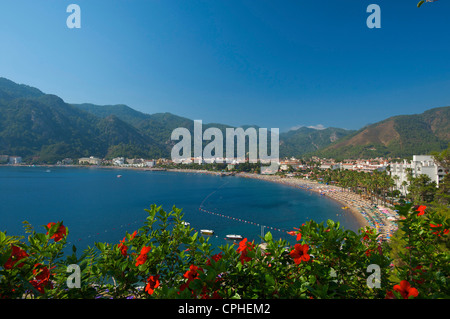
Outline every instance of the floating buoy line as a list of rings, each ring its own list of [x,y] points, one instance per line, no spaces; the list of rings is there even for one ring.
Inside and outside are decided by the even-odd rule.
[[[241,218],[238,218],[220,213],[215,212],[207,210],[201,207],[199,207],[199,211],[211,214],[220,217],[225,218],[236,221],[237,222],[245,223],[257,226],[266,228],[267,229],[274,230],[287,233],[288,231],[283,229],[271,226],[264,225],[253,221],[249,221]]]
[[[247,220],[240,218],[238,218],[224,214],[208,210],[204,208],[204,204],[209,197],[211,196],[227,184],[229,183],[228,180],[227,182],[223,184],[215,190],[213,191],[204,198],[199,207],[199,211],[213,215],[223,218],[229,219],[234,221],[244,223],[261,227],[262,230],[261,233],[263,236],[263,231],[264,229],[268,229],[286,233],[289,231],[283,229],[271,226],[264,225],[256,222]]]
[[[288,233],[288,230],[262,224],[257,222],[235,217],[218,212],[213,211],[205,209],[204,204],[207,200],[211,196],[230,182],[227,181],[215,190],[208,194],[203,200],[200,205],[198,209],[201,212],[205,213],[230,220],[246,224],[253,225],[257,227],[261,227],[261,233],[262,237],[265,229],[272,230],[284,233]],[[71,241],[67,243],[69,245],[78,243],[87,240],[91,240],[100,237],[106,233],[111,232],[116,232],[125,228],[129,228],[133,225],[140,224],[144,223],[146,219],[141,220],[137,220],[114,227],[90,234],[84,237],[80,237],[75,241]],[[197,231],[201,234],[208,237],[214,237],[220,239],[218,235],[214,234],[211,235],[207,234],[202,234],[200,230],[196,230],[193,226],[190,227],[195,231]],[[228,242],[231,239],[222,238]]]

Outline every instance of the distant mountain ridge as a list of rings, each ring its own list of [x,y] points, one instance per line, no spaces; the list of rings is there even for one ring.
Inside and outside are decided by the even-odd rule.
[[[20,156],[38,163],[53,163],[66,157],[73,158],[88,156],[96,156],[104,158],[125,157],[159,158],[163,157],[170,158],[171,149],[178,141],[171,141],[171,133],[175,128],[184,127],[193,132],[194,120],[168,113],[145,114],[122,104],[101,106],[88,103],[78,104],[68,104],[56,95],[46,94],[36,88],[14,82],[0,77],[0,154]],[[316,155],[327,157],[341,157],[404,156],[445,149],[450,139],[449,106],[430,110],[418,115],[405,115],[390,118],[355,131],[336,128],[315,129],[303,127],[280,134],[280,157],[298,157]],[[232,126],[218,123],[203,123],[203,128],[216,127],[223,131]],[[244,125],[244,129],[258,126]]]
[[[285,157],[301,157],[308,153],[313,153],[348,135],[355,131],[331,127],[323,129],[317,129],[305,127],[302,127],[295,130],[291,130],[285,133],[280,134],[280,156]]]
[[[316,155],[325,157],[342,158],[368,158],[381,156],[384,157],[408,157],[416,154],[428,154],[434,151],[439,151],[445,149],[450,142],[450,107],[440,107],[428,110],[421,114],[395,116],[379,122],[367,126],[353,133],[318,151]]]

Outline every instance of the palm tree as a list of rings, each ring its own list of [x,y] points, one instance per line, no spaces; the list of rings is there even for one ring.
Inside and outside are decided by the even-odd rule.
[[[403,194],[406,195],[407,185],[408,185],[407,181],[403,181],[402,184],[403,190]]]

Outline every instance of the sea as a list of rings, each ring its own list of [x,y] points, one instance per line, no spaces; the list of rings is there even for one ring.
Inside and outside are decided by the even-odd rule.
[[[203,229],[214,230],[214,235],[203,235],[211,244],[214,249],[233,242],[225,237],[230,234],[237,234],[257,243],[261,243],[261,235],[270,231],[274,239],[285,239],[291,244],[295,242],[295,238],[287,233],[310,219],[320,222],[330,219],[340,222],[345,229],[356,231],[361,227],[351,212],[342,209],[339,203],[314,192],[266,181],[236,176],[221,176],[194,172],[190,173],[167,171],[149,171],[111,168],[85,167],[0,166],[0,230],[14,236],[27,236],[24,230],[23,221],[29,222],[37,232],[45,232],[44,226],[51,222],[61,222],[69,228],[68,247],[74,245],[79,251],[94,246],[95,242],[119,243],[126,233],[131,233],[142,226],[149,212],[144,211],[154,204],[161,206],[166,211],[171,211],[173,206],[182,209],[183,219],[193,228],[193,232]]]

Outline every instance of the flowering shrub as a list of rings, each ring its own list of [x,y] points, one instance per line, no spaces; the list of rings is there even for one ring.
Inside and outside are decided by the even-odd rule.
[[[0,298],[184,298],[207,299],[256,298],[260,299],[279,298],[399,298],[449,298],[449,256],[447,251],[442,249],[442,243],[449,235],[449,223],[434,212],[428,212],[425,206],[415,207],[405,206],[400,209],[400,226],[403,231],[406,249],[399,254],[401,262],[393,264],[389,244],[380,241],[373,229],[363,228],[356,232],[343,229],[338,222],[329,221],[320,223],[310,221],[289,232],[295,243],[291,244],[284,240],[274,240],[270,232],[263,237],[264,245],[259,245],[244,238],[239,244],[230,244],[219,247],[220,252],[214,254],[208,241],[183,223],[181,211],[175,207],[168,213],[153,204],[142,227],[131,234],[127,233],[119,243],[97,243],[78,256],[76,247],[72,245],[72,254],[64,255],[69,229],[61,222],[49,222],[42,233],[37,232],[25,221],[28,241],[0,232]],[[74,264],[79,266],[80,286],[76,288],[69,288],[67,267]]]
[[[448,250],[445,247],[445,241],[448,241],[449,224],[445,217],[432,210],[427,210],[427,207],[422,205],[417,207],[411,205],[407,205],[403,207],[399,207],[399,213],[401,217],[400,224],[400,228],[403,233],[404,250],[398,254],[401,259],[400,266],[395,268],[395,277],[400,279],[401,281],[397,287],[393,287],[394,291],[393,294],[398,298],[412,297],[427,298],[448,298],[450,293],[449,289],[450,257]]]

